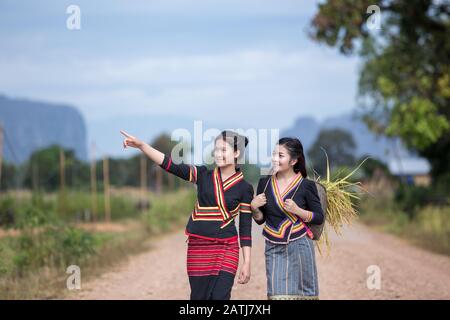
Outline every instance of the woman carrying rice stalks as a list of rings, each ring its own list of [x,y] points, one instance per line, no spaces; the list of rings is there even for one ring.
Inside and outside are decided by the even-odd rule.
[[[327,180],[320,184],[307,178],[305,160],[302,143],[296,138],[281,138],[276,145],[272,155],[272,175],[260,179],[257,188],[257,194],[251,202],[251,208],[254,220],[259,224],[265,223],[263,230],[263,235],[266,240],[265,245],[265,250],[267,285],[267,293],[268,299],[292,299],[296,300],[305,299],[318,299],[319,294],[318,279],[315,257],[315,252],[313,240],[319,240],[326,220],[337,232],[342,223],[348,223],[356,213],[350,199],[355,196],[352,192],[343,190],[351,184],[345,181],[352,173],[346,177],[335,182],[330,182],[328,173]],[[326,233],[322,238],[328,244]]]

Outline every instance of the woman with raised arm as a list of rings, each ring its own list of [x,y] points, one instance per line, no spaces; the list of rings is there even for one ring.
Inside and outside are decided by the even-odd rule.
[[[322,224],[324,216],[315,182],[307,179],[305,160],[302,143],[297,138],[280,138],[272,154],[272,163],[273,175],[261,178],[257,187],[257,196],[252,200],[251,205],[254,220],[259,224],[264,224],[263,235],[266,240],[265,249],[267,286],[267,293],[268,299],[318,299],[318,279],[315,258],[313,235],[307,224]]]
[[[187,269],[191,290],[190,299],[195,300],[229,300],[239,261],[239,246],[243,250],[243,263],[239,274],[238,283],[245,284],[250,280],[251,251],[251,232],[252,216],[249,203],[253,200],[253,186],[245,181],[243,174],[237,165],[237,161],[243,156],[249,139],[232,131],[224,131],[215,139],[214,158],[216,166],[213,170],[208,170],[206,166],[202,166],[174,163],[170,155],[164,154],[133,136],[121,130],[124,137],[123,146],[138,148],[153,161],[168,172],[197,185],[197,201],[188,222],[185,233],[188,237],[187,260]],[[235,219],[239,214],[239,235],[235,225]]]

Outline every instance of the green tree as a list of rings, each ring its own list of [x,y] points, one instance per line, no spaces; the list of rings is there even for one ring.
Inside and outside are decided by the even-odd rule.
[[[329,157],[330,167],[335,168],[341,166],[352,166],[355,162],[354,154],[356,145],[352,136],[349,132],[342,129],[322,129],[319,133],[316,139],[308,151],[308,159],[315,171],[317,171],[323,177],[326,173],[326,157],[323,148]]]
[[[24,183],[27,188],[40,189],[47,191],[53,191],[59,188],[60,184],[60,154],[61,146],[54,145],[49,147],[36,151],[31,155],[25,168],[25,174]],[[64,150],[65,162],[65,170],[66,186],[80,188],[86,187],[89,182],[89,168],[87,164],[80,161],[76,158],[73,150]]]
[[[0,190],[5,191],[13,188],[18,187],[18,175],[17,173],[19,169],[17,165],[16,167],[14,164],[3,161],[2,164],[2,171],[0,185]]]
[[[430,161],[434,179],[450,171],[450,40],[450,7],[446,1],[418,0],[381,0],[376,3],[381,11],[381,30],[369,30],[367,22],[372,13],[366,13],[373,1],[357,0],[328,0],[319,5],[317,15],[312,19],[310,34],[314,40],[338,48],[344,55],[359,54],[363,61],[359,82],[359,109],[362,117],[372,130],[381,134],[400,137],[410,149],[415,150]]]

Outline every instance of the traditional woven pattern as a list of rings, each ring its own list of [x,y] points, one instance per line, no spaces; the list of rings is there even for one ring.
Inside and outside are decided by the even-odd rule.
[[[239,261],[239,249],[238,238],[234,237],[229,239],[210,239],[193,236],[189,236],[188,242],[187,259],[187,271],[189,276],[201,276],[218,275],[221,270],[232,274],[236,274]]]

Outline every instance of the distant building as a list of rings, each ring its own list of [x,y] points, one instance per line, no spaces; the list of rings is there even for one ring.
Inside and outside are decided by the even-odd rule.
[[[430,171],[430,165],[428,161],[424,159],[420,158],[401,158],[397,159],[391,159],[388,163],[388,167],[391,174],[399,178],[408,184],[412,185],[421,186],[429,186],[431,182]]]

